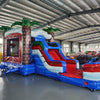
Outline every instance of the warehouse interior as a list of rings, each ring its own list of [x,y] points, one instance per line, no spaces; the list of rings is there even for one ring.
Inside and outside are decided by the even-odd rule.
[[[62,47],[62,51],[65,56],[71,56],[69,57],[74,58],[77,56],[83,55],[87,56],[90,52],[89,56],[100,55],[100,0],[0,0],[0,27],[5,26],[9,26],[9,27],[16,21],[21,22],[23,18],[27,18],[31,21],[36,21],[42,24],[41,25],[41,26],[37,25],[31,26],[31,31],[51,27],[60,29],[62,31],[58,31],[54,32],[54,41],[59,43]],[[12,73],[0,77],[0,100],[22,100],[20,99],[29,100],[41,100],[63,100],[67,99],[74,100],[99,100],[100,98],[99,90],[93,93],[86,88],[83,88],[69,84],[51,79],[41,75],[34,74],[26,76],[25,77],[18,74]],[[0,29],[0,53],[2,53],[2,58],[3,60],[4,46],[3,48],[4,42],[4,31]],[[22,26],[17,25],[12,28],[21,28]],[[80,68],[82,68],[82,64]]]
[[[51,27],[55,27],[61,29],[61,32],[57,31],[56,33],[55,31],[55,40],[62,42],[69,45],[70,47],[70,42],[74,42],[73,47],[76,48],[74,47],[78,48],[78,44],[81,44],[81,48],[85,48],[85,44],[93,44],[93,51],[95,46],[99,49],[99,28],[100,26],[99,21],[100,17],[99,10],[99,5],[100,1],[98,0],[48,0],[50,1],[44,0],[20,0],[22,1],[16,0],[1,0],[0,5],[0,26],[4,25],[8,25],[9,26],[15,21],[21,21],[21,20],[23,17],[33,20],[39,21],[42,25],[43,26],[34,26],[32,29],[44,28],[49,26]],[[0,37],[2,37],[2,30],[1,32]],[[76,52],[79,51],[74,49],[75,53]],[[68,52],[71,52],[69,51],[71,50],[67,49]],[[14,26],[17,27],[21,27],[19,26]],[[64,51],[63,49],[64,53],[67,53]],[[88,48],[87,46],[86,48]],[[95,44],[97,45],[94,45]]]

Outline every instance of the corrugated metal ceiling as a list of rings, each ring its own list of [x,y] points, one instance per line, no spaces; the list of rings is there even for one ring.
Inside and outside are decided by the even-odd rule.
[[[15,21],[21,21],[23,17],[25,17],[31,20],[35,20],[40,22],[43,25],[40,27],[36,26],[32,27],[33,30],[39,28],[44,28],[50,26],[54,27],[59,28],[63,31],[59,32],[56,32],[55,35],[55,39],[63,40],[68,41],[74,41],[82,43],[88,43],[99,42],[100,40],[100,0],[0,0],[0,26],[8,25],[9,26]]]

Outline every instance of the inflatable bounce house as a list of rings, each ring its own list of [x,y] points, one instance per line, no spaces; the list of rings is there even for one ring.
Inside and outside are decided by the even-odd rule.
[[[1,62],[1,71],[5,73],[5,74],[9,73],[14,72],[24,75],[28,75],[34,73],[42,75],[58,80],[75,85],[82,87],[86,87],[90,89],[92,91],[99,90],[100,88],[100,64],[97,64],[96,66],[93,64],[85,64],[83,68],[84,69],[79,69],[79,63],[77,60],[71,59],[67,59],[62,52],[62,49],[60,44],[56,42],[48,42],[48,40],[52,38],[52,36],[46,32],[40,29],[32,31],[31,32],[31,27],[27,26],[23,26],[23,28],[18,28],[12,29],[6,32],[4,38],[4,60],[5,61]]]

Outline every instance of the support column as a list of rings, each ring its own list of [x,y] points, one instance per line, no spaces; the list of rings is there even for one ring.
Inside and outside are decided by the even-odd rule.
[[[59,40],[61,47],[62,45],[62,41],[64,40]]]
[[[89,44],[85,43],[85,47]]]
[[[81,43],[78,44],[79,52],[81,52]]]
[[[73,42],[71,40],[70,45],[70,53],[73,53]]]

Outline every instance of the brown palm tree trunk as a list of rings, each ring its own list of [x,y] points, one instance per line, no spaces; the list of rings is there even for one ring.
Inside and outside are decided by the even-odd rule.
[[[23,36],[22,34],[23,40],[23,51],[22,60],[22,64],[27,65],[25,64],[30,64],[31,62],[31,27],[27,26],[22,26],[22,28]]]

